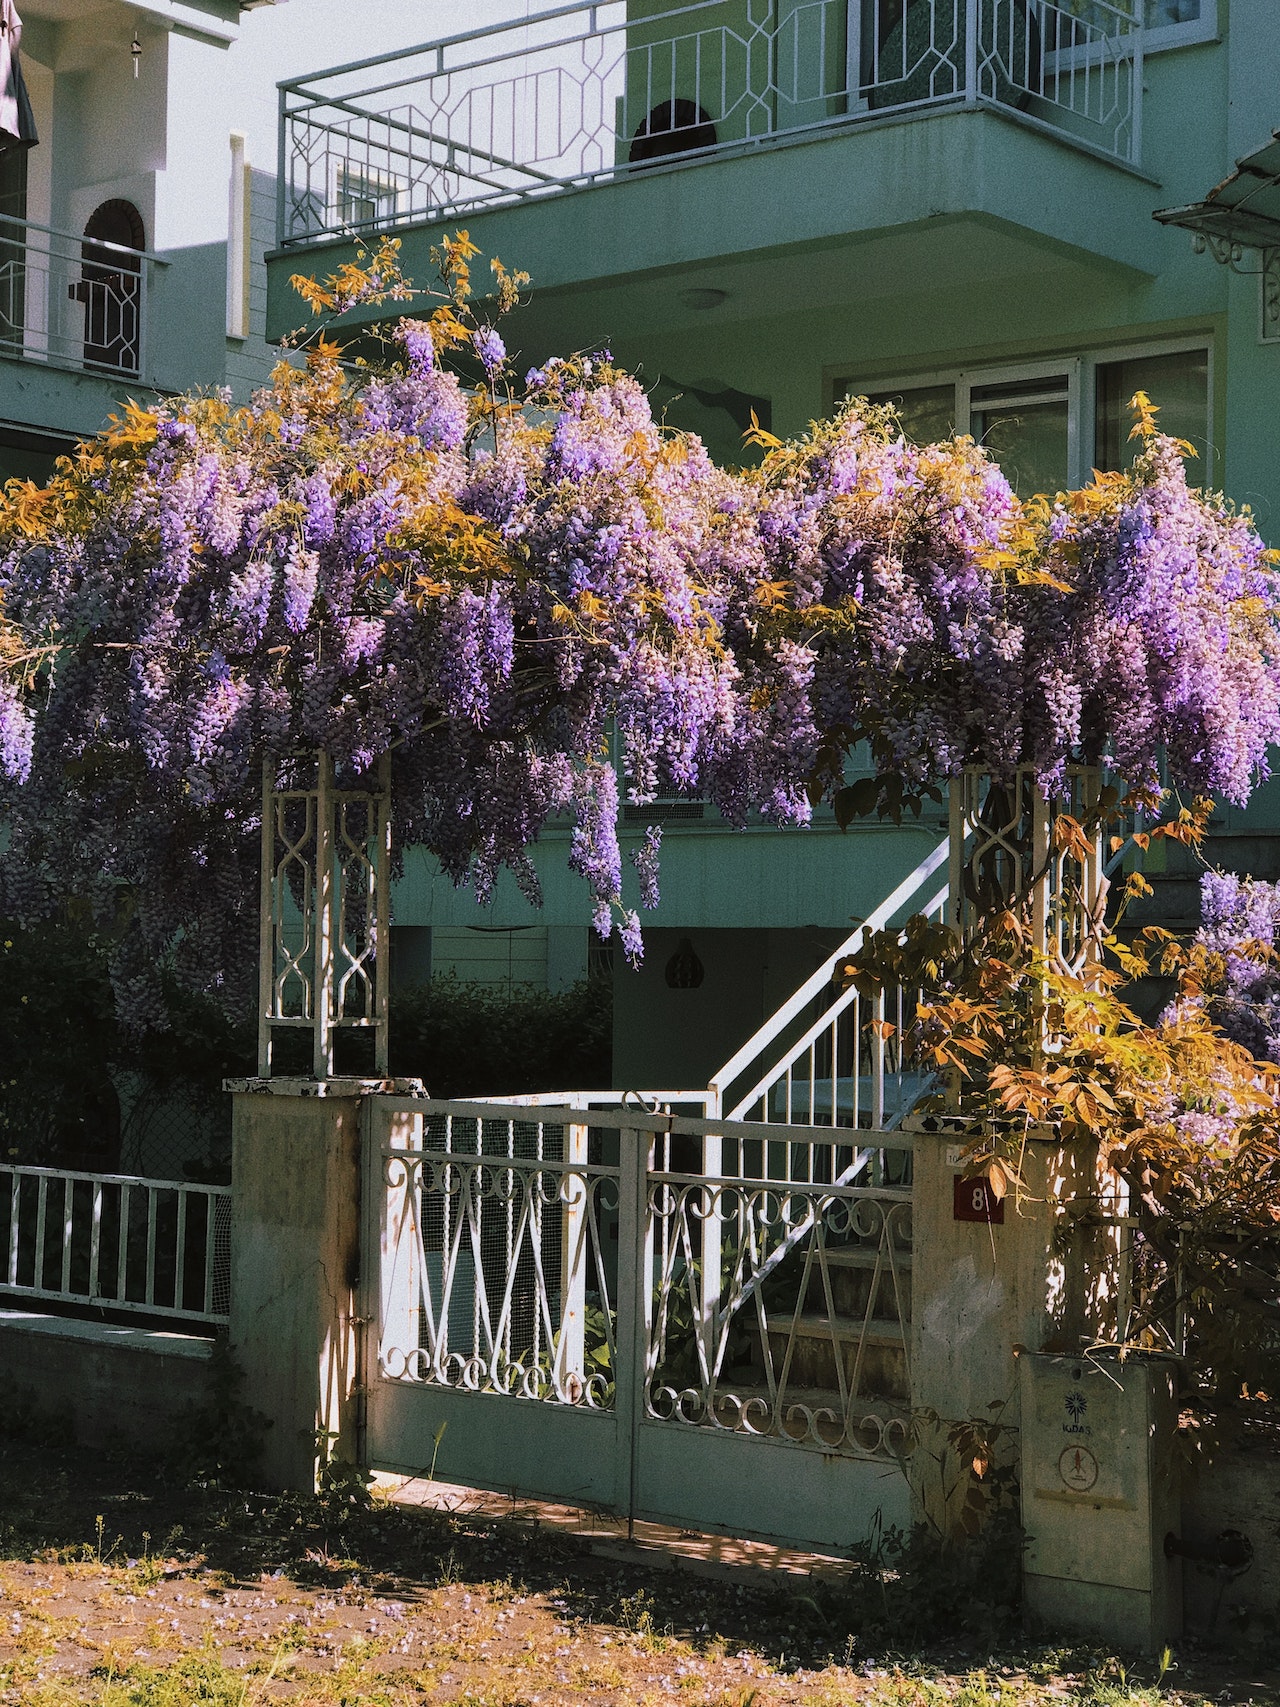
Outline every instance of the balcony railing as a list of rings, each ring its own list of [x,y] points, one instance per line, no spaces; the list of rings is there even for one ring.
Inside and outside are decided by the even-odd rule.
[[[104,374],[144,380],[148,377],[147,348],[148,303],[152,269],[165,263],[159,256],[0,215],[0,355]]]
[[[1097,154],[1136,163],[1140,144],[1142,37],[1139,0],[696,0],[663,10],[631,0],[561,6],[533,17],[342,66],[281,85],[279,236],[282,243],[460,215],[646,170],[675,160],[766,145],[778,138],[860,124],[894,113],[958,104],[1001,108]]]

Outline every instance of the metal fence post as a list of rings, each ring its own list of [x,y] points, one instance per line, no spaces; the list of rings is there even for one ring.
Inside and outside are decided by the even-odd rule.
[[[965,74],[964,97],[965,105],[975,105],[978,97],[979,13],[979,8],[985,0],[964,0],[965,12]]]
[[[335,1005],[335,941],[341,932],[335,929],[335,902],[340,900],[335,882],[332,787],[332,759],[325,750],[318,754],[316,810],[315,881],[316,890],[315,929],[313,1075],[318,1080],[325,1080],[333,1072],[333,1024]]]
[[[653,1159],[653,1133],[632,1128],[619,1130],[619,1171],[618,1276],[615,1399],[620,1445],[624,1449],[626,1469],[624,1497],[618,1503],[627,1516],[629,1535],[634,1527],[638,1470],[639,1425],[643,1416],[652,1316],[652,1221],[648,1201],[648,1181]]]
[[[272,1062],[272,1039],[270,1018],[274,1011],[273,986],[275,971],[275,940],[277,924],[273,902],[277,806],[275,798],[275,767],[271,756],[265,756],[263,762],[260,894],[259,909],[260,943],[258,1027],[258,1073],[262,1078],[270,1077]]]
[[[558,1395],[571,1400],[579,1396],[586,1384],[585,1357],[585,1316],[590,1220],[587,1201],[591,1188],[589,1179],[570,1170],[576,1165],[584,1166],[588,1161],[588,1129],[584,1124],[564,1127],[564,1165],[561,1189],[560,1323],[553,1381]]]
[[[713,1382],[716,1368],[716,1339],[722,1281],[723,1213],[723,1137],[718,1135],[704,1135],[702,1164],[704,1177],[702,1185],[703,1203],[701,1251],[702,1273],[698,1299],[699,1313],[698,1330],[702,1343],[707,1379]]]

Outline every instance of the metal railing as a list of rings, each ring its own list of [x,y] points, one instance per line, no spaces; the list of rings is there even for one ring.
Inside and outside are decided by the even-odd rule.
[[[924,1076],[903,1071],[899,1045],[911,1013],[913,992],[886,989],[870,1000],[851,985],[836,993],[832,981],[840,964],[858,952],[866,931],[881,931],[905,913],[921,913],[934,920],[942,920],[948,907],[949,884],[937,885],[937,874],[949,865],[950,847],[941,841],[712,1078],[709,1085],[725,1118],[808,1125],[896,1127],[926,1086]],[[830,996],[829,1004],[805,1024],[805,1016]],[[893,1037],[883,1031],[886,1024],[895,1028]]]
[[[165,263],[160,256],[81,236],[0,214],[0,355],[105,374],[146,380],[149,370],[147,356],[148,310],[152,268]]]
[[[229,1320],[231,1199],[230,1187],[7,1165],[0,1166],[0,1299],[94,1306],[198,1323],[223,1324]]]
[[[613,1412],[624,1394],[652,1421],[774,1440],[857,1458],[898,1458],[909,1446],[912,1197],[910,1136],[877,1132],[861,1154],[839,1133],[794,1127],[780,1143],[775,1127],[599,1110],[580,1126],[568,1107],[517,1110],[489,1103],[378,1099],[368,1237],[379,1254],[373,1381],[504,1397],[581,1410]]]
[[[581,0],[530,17],[333,68],[280,85],[278,236],[281,244],[429,219],[444,219],[645,170],[684,157],[759,146],[775,138],[824,130],[941,104],[992,105],[1095,151],[1132,163],[1139,159],[1142,58],[1140,7],[1131,0],[700,0],[652,9],[622,0]]]

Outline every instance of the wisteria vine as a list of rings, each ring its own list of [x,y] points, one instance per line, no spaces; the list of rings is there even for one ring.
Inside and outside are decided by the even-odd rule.
[[[355,780],[392,755],[396,851],[420,844],[483,902],[504,866],[537,899],[530,849],[554,815],[571,816],[570,862],[589,884],[596,926],[641,952],[629,885],[656,902],[658,835],[648,835],[626,884],[616,829],[620,783],[630,801],[696,790],[739,825],[755,810],[780,823],[803,823],[821,799],[845,800],[845,755],[863,741],[898,798],[978,763],[1000,773],[1030,762],[1050,788],[1070,760],[1107,758],[1137,787],[1154,788],[1163,755],[1175,780],[1242,800],[1280,735],[1277,580],[1249,516],[1186,486],[1180,452],[1147,418],[1134,471],[1023,509],[997,467],[967,438],[921,448],[905,442],[891,413],[855,402],[790,445],[757,433],[759,468],[718,469],[697,439],[655,424],[644,389],[602,354],[550,362],[517,384],[501,335],[470,298],[470,244],[462,233],[442,250],[442,301],[428,318],[399,321],[386,362],[353,369],[324,335],[242,409],[217,394],[134,408],[63,464],[47,488],[11,482],[0,513],[0,602],[13,636],[0,677],[0,783],[6,841],[0,860],[0,914],[34,921],[75,895],[114,936],[122,1011],[140,1023],[156,1012],[159,967],[242,1004],[253,969],[261,761],[270,754],[284,783],[321,747]],[[392,243],[363,264],[302,290],[328,320],[360,300],[407,299]],[[497,309],[513,307],[524,280],[495,265]]]

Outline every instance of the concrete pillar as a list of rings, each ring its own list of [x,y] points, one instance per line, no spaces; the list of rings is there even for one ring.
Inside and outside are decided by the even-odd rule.
[[[1051,1628],[1156,1651],[1182,1634],[1182,1568],[1179,1556],[1180,1504],[1175,1441],[1178,1416],[1178,1373],[1173,1359],[1134,1355],[1122,1360],[1113,1354],[1102,1357],[1026,1356],[1020,1360],[1022,1400],[1021,1471],[1022,1522],[1028,1538],[1024,1572],[1024,1604],[1029,1613]]]
[[[233,1352],[246,1375],[245,1399],[271,1419],[261,1467],[268,1486],[314,1492],[317,1467],[316,1431],[323,1429],[338,1434],[337,1455],[355,1459],[355,1398],[359,1382],[357,1358],[361,1097],[365,1087],[359,1081],[249,1081],[233,1082],[233,1206],[230,1340]]]
[[[911,1383],[918,1442],[910,1470],[917,1515],[950,1536],[969,1528],[983,1501],[968,1465],[974,1456],[947,1438],[958,1424],[996,1425],[996,1464],[1016,1459],[1020,1404],[1016,1357],[1023,1351],[1077,1351],[1097,1334],[1098,1311],[1115,1290],[1107,1256],[1114,1235],[1075,1214],[1097,1209],[1103,1186],[1095,1149],[1041,1136],[1028,1138],[1018,1162],[1023,1185],[997,1203],[978,1181],[967,1180],[961,1154],[969,1136],[961,1123],[938,1119],[906,1123],[914,1135]]]

